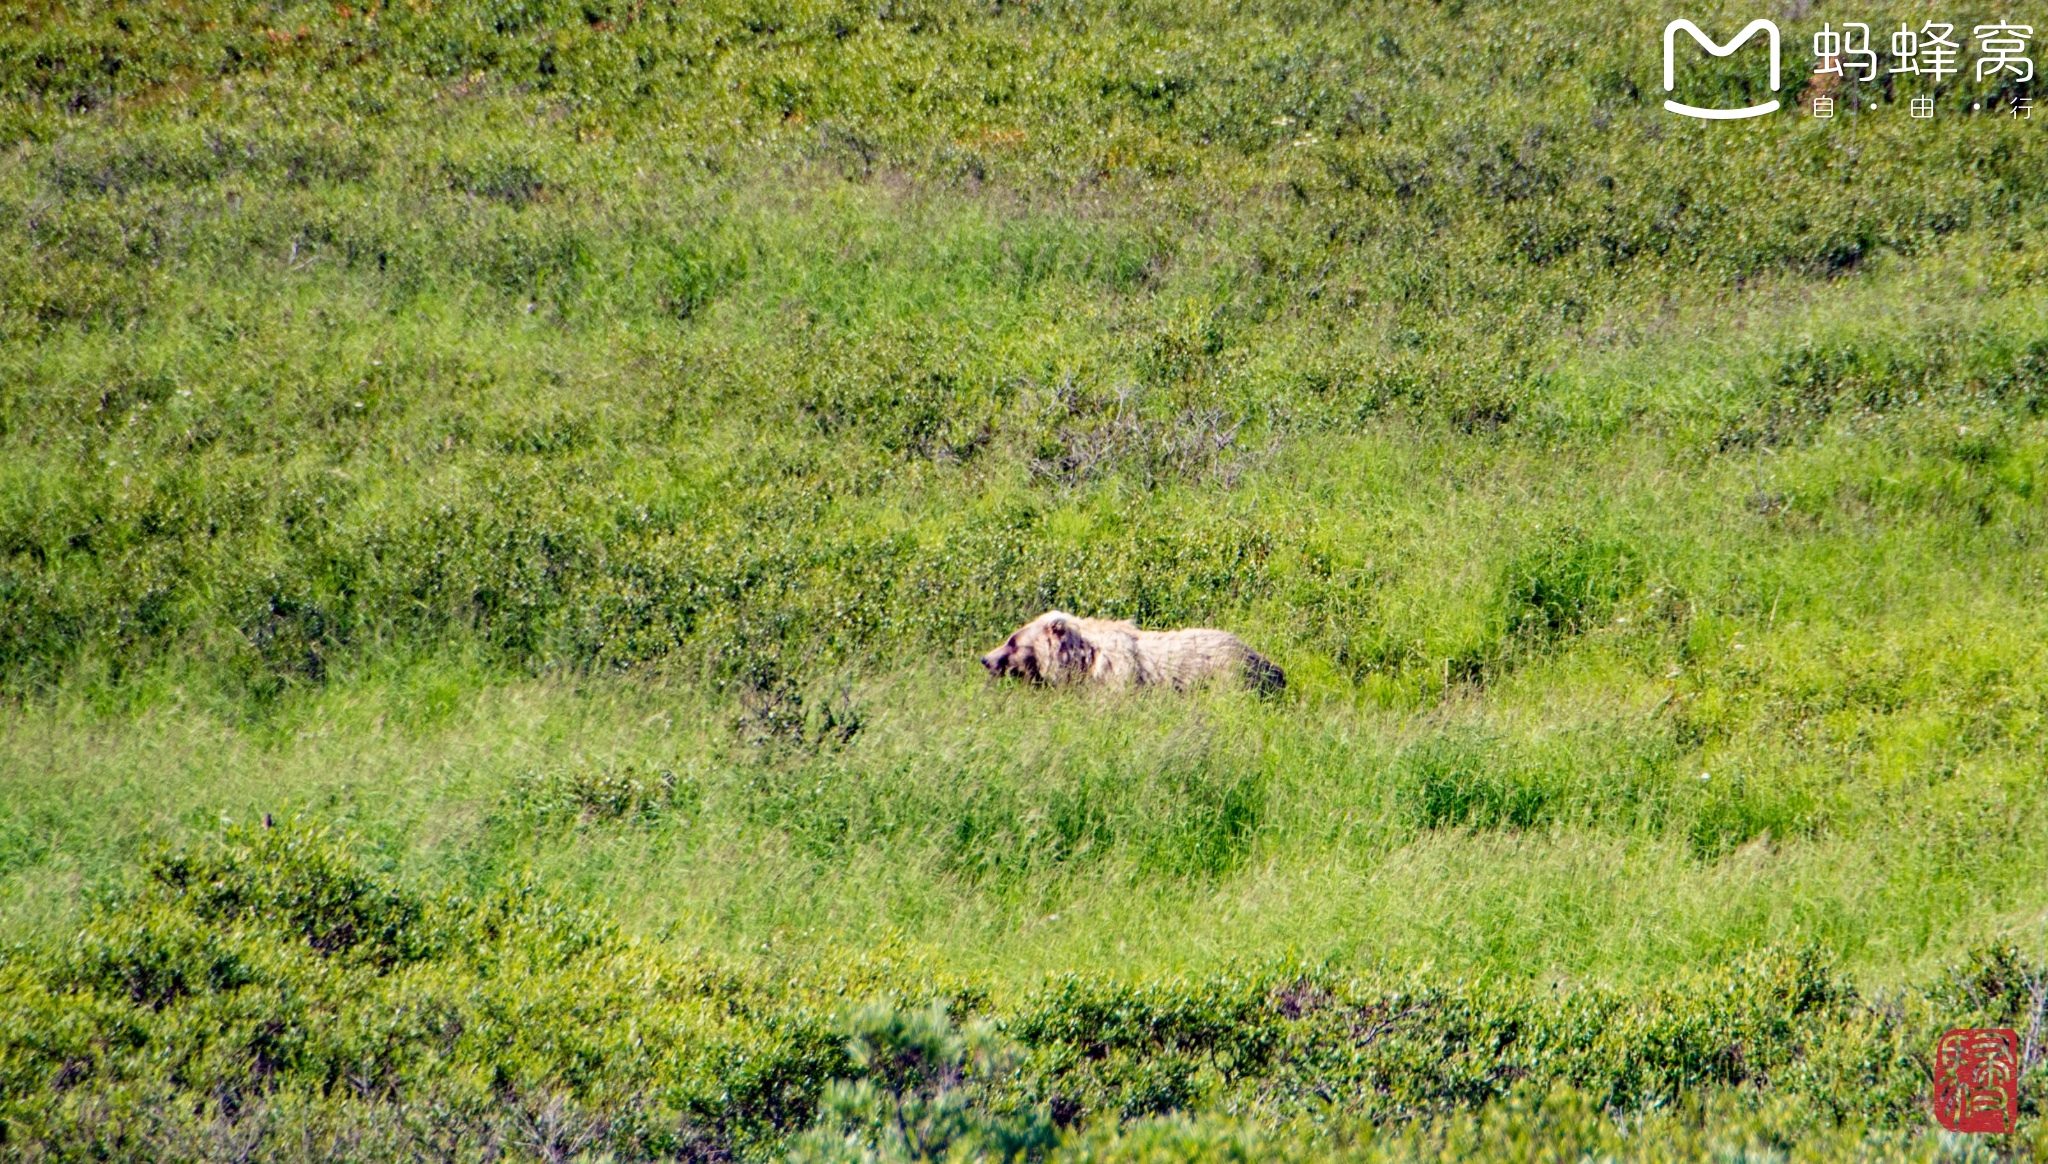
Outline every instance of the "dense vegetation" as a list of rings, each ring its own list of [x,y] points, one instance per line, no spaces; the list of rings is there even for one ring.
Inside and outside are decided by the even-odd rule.
[[[1508,1150],[1535,1131],[1564,1151],[1629,1142],[1604,1112],[1650,1113],[1721,1090],[1721,1103],[1660,1121],[1667,1151],[1752,1146],[1813,1133],[1815,1153],[1852,1149],[1868,1128],[1914,1123],[1927,1069],[1912,1048],[1939,1032],[1929,1019],[2008,1025],[2038,1014],[2038,980],[2006,950],[1946,976],[1934,990],[1865,1003],[1815,954],[1754,958],[1629,995],[1592,987],[1561,996],[1541,984],[1345,980],[1322,968],[1281,963],[1188,981],[1064,975],[1009,1000],[888,951],[772,983],[631,942],[595,916],[564,908],[529,881],[509,884],[482,898],[427,899],[354,865],[319,833],[256,828],[202,851],[158,852],[90,919],[65,954],[11,961],[4,973],[11,1145],[31,1158],[490,1158],[507,1149],[550,1160],[579,1157],[723,1159],[788,1145],[797,1159],[1146,1155],[1170,1123],[1119,1137],[1114,1124],[1204,1106],[1274,1121],[1340,1115],[1386,1156]],[[1193,1131],[1170,1155],[1233,1150],[1229,1125]],[[1778,1107],[1758,1112],[1729,1094],[1746,1083],[1774,1094]],[[1502,1106],[1489,1125],[1442,1118],[1462,1108]],[[1094,1140],[1060,1134],[1094,1119]],[[1283,1152],[1285,1141],[1235,1150]]]
[[[1921,1111],[1932,1034],[1968,1020],[2038,1026],[2048,939],[2042,473],[2048,470],[2048,146],[2003,79],[1952,78],[1931,121],[1904,116],[1905,81],[1839,85],[1833,121],[1803,115],[1804,45],[1835,9],[1785,11],[1788,112],[1747,124],[1697,125],[1661,111],[1660,11],[1585,4],[626,3],[621,0],[22,5],[0,15],[0,918],[2,1144],[27,1158],[937,1155],[1454,1157],[1476,1154],[1953,1153]],[[1111,699],[984,686],[972,657],[1044,607],[1237,630],[1288,668],[1286,694]],[[1747,104],[1757,62],[1694,55],[1686,97]],[[1726,35],[1754,12],[1683,12]],[[2048,1072],[2027,1072],[2025,1149]]]

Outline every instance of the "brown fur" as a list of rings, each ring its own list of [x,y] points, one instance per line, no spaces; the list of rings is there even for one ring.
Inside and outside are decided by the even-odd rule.
[[[1204,628],[1157,632],[1141,630],[1129,621],[1079,618],[1059,611],[1050,611],[1017,630],[1001,645],[981,658],[991,677],[1013,676],[1048,685],[1084,683],[1112,686],[1168,685],[1181,690],[1213,676],[1236,676],[1248,686],[1263,693],[1285,688],[1284,672],[1229,632]]]

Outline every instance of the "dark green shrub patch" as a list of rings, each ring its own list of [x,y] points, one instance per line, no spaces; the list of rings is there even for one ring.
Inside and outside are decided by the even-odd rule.
[[[288,1134],[467,1153],[514,1148],[547,1159],[553,1142],[632,1159],[772,1154],[790,1142],[806,1157],[876,1149],[890,1158],[933,1158],[956,1144],[981,1155],[1037,1154],[1054,1145],[1055,1129],[1215,1108],[1272,1117],[1336,1112],[1389,1125],[1486,1110],[1526,1093],[1564,1088],[1615,1114],[1651,1111],[1721,1092],[1773,1097],[1873,1129],[1917,1126],[1933,1035],[1950,1022],[2025,1023],[2040,1010],[2040,971],[2009,950],[1990,950],[1923,990],[1868,1002],[1817,953],[1763,952],[1650,989],[1557,988],[1508,980],[1357,979],[1284,963],[1207,977],[1132,979],[1066,975],[1010,1000],[889,954],[789,974],[743,971],[625,939],[601,920],[518,886],[481,899],[410,896],[353,862],[326,836],[285,828],[230,834],[213,845],[151,858],[70,944],[14,947],[5,957],[4,1107],[9,1151],[31,1157],[200,1158],[224,1137],[245,1136],[264,1158],[289,1156]],[[2042,1101],[2039,1073],[2027,1076],[2025,1112]]]
[[[1763,956],[1660,990],[1628,994],[1585,989],[1559,995],[1505,984],[1372,988],[1311,973],[1292,978],[1278,972],[1196,986],[1062,983],[1013,1024],[1013,1030],[1060,1066],[1059,1086],[1080,1087],[1093,1107],[1129,1111],[1156,1087],[1156,1060],[1184,1062],[1190,1068],[1184,1100],[1258,1104],[1335,1103],[1382,1119],[1484,1104],[1504,1097],[1525,1080],[1541,1088],[1565,1083],[1613,1109],[1636,1109],[1718,1086],[1769,1086],[1879,1122],[1912,1120],[1922,1082],[1907,1030],[1856,1002],[1855,993],[1808,956]]]
[[[285,830],[230,838],[214,851],[163,857],[144,870],[131,896],[99,916],[78,952],[8,955],[7,1129],[12,1150],[62,1153],[166,1103],[171,1125],[115,1151],[137,1157],[175,1148],[177,1134],[201,1131],[214,1120],[275,1119],[282,1110],[303,1110],[338,1132],[385,1113],[416,1137],[451,1137],[471,1150],[552,1109],[557,1124],[593,1132],[634,1158],[671,1154],[689,1142],[723,1151],[801,1126],[826,1079],[849,1073],[826,986],[787,995],[684,961],[653,959],[598,920],[563,909],[527,887],[479,899],[409,900],[383,878],[351,866],[317,835]],[[373,935],[392,935],[402,958],[380,957]]]
[[[1440,736],[1423,741],[1401,753],[1397,779],[1416,827],[1527,828],[1545,823],[1556,815],[1560,790],[1548,785],[1541,771],[1515,770],[1483,740]]]
[[[558,768],[532,771],[516,779],[500,806],[505,818],[540,828],[623,821],[649,823],[681,814],[687,824],[687,815],[701,806],[701,792],[694,777],[664,769],[645,771],[635,764],[599,764],[579,763]]]
[[[1581,632],[1608,619],[1617,603],[1641,585],[1643,566],[1641,554],[1622,541],[1593,538],[1577,530],[1569,529],[1537,538],[1537,543],[1510,562],[1502,581],[1499,618],[1504,637],[1520,637],[1539,644],[1564,635]]]

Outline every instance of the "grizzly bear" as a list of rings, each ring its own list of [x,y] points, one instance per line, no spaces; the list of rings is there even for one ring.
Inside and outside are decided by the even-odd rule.
[[[1079,618],[1058,610],[1047,612],[1010,635],[1003,644],[980,660],[992,677],[1015,676],[1050,686],[1082,682],[1114,686],[1168,685],[1182,690],[1208,677],[1236,675],[1248,688],[1263,694],[1285,689],[1284,671],[1228,632],[1203,628],[1156,632],[1141,630],[1130,621]]]

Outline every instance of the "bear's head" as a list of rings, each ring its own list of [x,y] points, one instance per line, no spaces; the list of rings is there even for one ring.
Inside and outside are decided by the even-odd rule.
[[[1076,619],[1061,611],[1050,611],[1017,630],[1000,646],[982,657],[981,661],[991,677],[1018,677],[1037,683],[1056,684],[1085,675],[1094,660],[1095,649]]]

